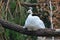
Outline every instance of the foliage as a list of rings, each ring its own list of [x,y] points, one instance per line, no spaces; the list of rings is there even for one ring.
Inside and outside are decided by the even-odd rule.
[[[23,2],[27,2],[36,3],[38,1],[34,0],[21,0],[18,2],[15,1],[17,0],[11,0],[8,7],[9,9],[8,11],[7,9],[7,13],[3,13],[5,12],[5,5],[2,12],[2,16],[4,20],[5,19],[6,21],[6,19],[11,22],[14,23],[24,26],[25,21],[28,15],[27,12],[26,14],[27,9],[16,3]],[[32,40],[36,40],[38,38],[35,36],[29,36],[18,33],[12,30],[6,29],[5,28],[5,32],[7,40],[25,40],[29,37],[33,38],[32,39]],[[36,12],[37,10],[37,8],[36,10],[34,6],[33,12]],[[48,24],[47,22],[46,26]],[[10,10],[10,13],[9,11]],[[7,16],[6,17],[6,15],[7,15]]]
[[[31,3],[37,3],[37,0],[30,0]]]
[[[22,26],[24,25],[27,15],[28,16],[27,12],[26,14],[27,9],[16,3],[19,3],[15,0],[11,0],[9,1],[8,10],[5,12],[4,10],[6,9],[7,5],[6,6],[4,5],[2,12],[2,18],[11,22],[14,23],[18,24]],[[6,38],[8,40],[26,40],[29,36],[25,35],[19,33],[12,30],[6,29],[5,28],[5,32]],[[27,2],[25,1],[30,2],[28,1],[32,2],[36,1],[35,2],[37,1],[33,0],[35,1],[31,0],[19,0],[19,2],[23,2],[23,1]],[[32,40],[36,40],[37,38],[34,36],[30,36],[32,38]],[[10,13],[9,11],[10,9]]]

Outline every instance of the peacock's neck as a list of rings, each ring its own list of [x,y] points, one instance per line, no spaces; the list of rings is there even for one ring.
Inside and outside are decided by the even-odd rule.
[[[30,15],[34,14],[32,13],[34,12],[30,12]]]
[[[32,14],[29,14],[29,16],[32,16]]]

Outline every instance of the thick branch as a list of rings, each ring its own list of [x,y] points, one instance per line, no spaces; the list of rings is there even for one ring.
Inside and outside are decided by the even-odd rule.
[[[35,3],[27,3],[25,2],[21,3],[23,2],[19,3],[23,6],[33,7],[40,6],[41,3],[43,3],[43,4],[47,2],[43,2]],[[53,0],[52,3],[55,3]]]
[[[34,7],[39,6],[39,4],[35,3],[31,4],[33,3],[27,3],[23,2],[25,3],[19,3],[23,6]]]
[[[60,32],[56,32],[55,30],[51,29],[42,29],[34,31],[29,31],[26,29],[24,29],[20,26],[19,25],[8,22],[1,19],[0,20],[0,24],[5,28],[6,28],[19,32],[23,34],[34,36],[60,36]]]

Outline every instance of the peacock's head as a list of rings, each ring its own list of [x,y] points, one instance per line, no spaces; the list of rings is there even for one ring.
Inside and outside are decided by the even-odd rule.
[[[29,7],[29,10],[26,12],[32,14],[33,12],[32,11],[32,7]]]
[[[28,8],[32,10],[34,8],[30,7]]]

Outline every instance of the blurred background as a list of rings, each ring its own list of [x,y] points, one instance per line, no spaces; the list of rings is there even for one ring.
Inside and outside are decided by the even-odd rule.
[[[49,1],[50,0],[0,0],[0,18],[3,18],[5,20],[19,25],[24,26],[25,21],[28,15],[26,12],[27,12],[28,8],[28,6],[23,6],[22,7],[21,2],[23,5],[25,1],[27,4],[26,5],[28,5],[28,3],[30,3],[34,4],[32,3],[36,3],[40,5],[38,7],[36,4],[34,8],[33,6],[33,12],[37,14],[41,14],[39,16],[41,19],[41,21],[42,19],[45,24],[46,28],[51,28],[50,15]],[[7,29],[3,28],[0,24],[0,40],[35,40],[38,38],[34,36],[29,36],[21,34],[12,30]],[[52,0],[52,7],[53,11],[52,9],[53,15],[53,27],[57,29],[58,28],[59,30],[60,26],[60,0]],[[27,38],[30,37],[29,39]],[[30,39],[30,38],[31,38],[32,39]]]

